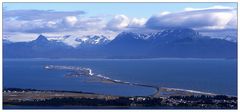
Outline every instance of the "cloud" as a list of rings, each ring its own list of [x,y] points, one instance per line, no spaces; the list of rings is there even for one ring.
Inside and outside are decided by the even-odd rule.
[[[114,31],[118,31],[125,30],[129,28],[139,28],[143,27],[147,20],[146,18],[130,18],[125,15],[116,15],[107,23],[106,28],[106,29]]]
[[[3,17],[6,18],[15,18],[19,20],[27,20],[27,21],[31,20],[35,20],[39,19],[44,20],[51,20],[60,18],[68,16],[72,16],[81,15],[85,14],[87,12],[81,11],[63,11],[47,10],[3,10]]]
[[[77,23],[75,24],[76,28],[78,28],[84,30],[94,30],[92,29],[98,30],[102,29],[106,26],[107,22],[105,18],[101,17],[86,17],[84,18],[79,18]]]
[[[130,22],[128,26],[131,27],[137,27],[135,28],[139,27],[143,27],[147,20],[146,18],[133,18]]]
[[[35,20],[28,21],[22,20],[17,20],[13,18],[9,19],[4,19],[3,22],[3,31],[6,32],[16,32],[33,33],[39,33],[48,32],[52,32],[58,30],[56,29],[58,26],[58,22],[56,21],[51,21]]]
[[[172,13],[168,11],[163,11],[165,12],[161,12],[160,15],[163,15],[161,16],[166,15]]]
[[[123,14],[118,14],[114,16],[108,15],[89,16],[83,11],[65,11],[43,10],[9,10],[3,9],[3,33],[6,38],[13,38],[13,40],[21,41],[22,40],[28,40],[36,38],[36,35],[43,34],[51,36],[54,35],[60,36],[67,35],[89,35],[102,34],[112,39],[120,32],[124,31],[145,32],[155,32],[162,28],[175,27],[186,27],[195,29],[199,31],[228,30],[237,28],[237,10],[231,7],[217,6],[206,8],[186,8],[182,11],[178,12],[172,12],[164,11],[156,15],[151,16],[149,19],[143,18],[129,17]]]
[[[81,15],[85,13],[82,11],[71,11],[67,12],[57,11],[50,10],[52,11],[28,10],[16,10],[6,11],[5,9],[3,19],[3,31],[6,32],[13,32],[34,33],[40,33],[55,32],[59,32],[73,30],[80,30],[95,29],[105,27],[105,23],[104,22],[105,20],[100,17],[87,17],[83,15]]]
[[[65,35],[95,35],[100,34],[110,37],[108,38],[112,38],[119,32],[105,30],[106,25],[108,21],[107,20],[105,16],[91,16],[83,15],[86,13],[82,11],[67,11],[69,12],[56,11],[50,10],[52,11],[30,10],[15,10],[7,11],[9,10],[4,10],[3,17],[3,31],[4,37],[5,37],[12,41],[29,41],[35,39],[39,34],[43,34],[48,36],[51,37],[54,35],[59,37]]]
[[[64,18],[63,21],[66,25],[73,26],[77,23],[78,20],[76,16],[68,16]]]
[[[8,32],[3,32],[3,39],[6,39],[12,42],[20,42],[31,41],[37,38],[39,35],[34,33],[29,33],[15,32],[14,33]]]
[[[184,9],[186,11],[191,11],[202,10],[215,9],[232,9],[232,10],[236,8],[224,6],[211,6],[213,7],[203,8],[193,8],[189,7]]]
[[[201,9],[187,8],[185,10],[181,12],[171,13],[164,13],[156,16],[152,16],[146,23],[146,27],[153,29],[158,29],[170,27],[185,27],[192,28],[198,30],[218,30],[223,29],[232,28],[236,29],[237,21],[236,17],[237,17],[236,9],[228,7],[224,7],[217,6],[213,7]]]
[[[122,30],[127,27],[130,21],[128,17],[124,15],[115,15],[117,16],[113,16],[115,17],[111,19],[108,23],[106,27],[108,28],[106,29],[114,30],[118,31],[116,30]]]
[[[73,26],[77,21],[77,17],[86,13],[83,11],[64,11],[44,10],[4,10],[3,13],[3,31],[6,32],[14,32],[33,33],[37,33],[52,32],[59,31],[64,28],[71,26]]]

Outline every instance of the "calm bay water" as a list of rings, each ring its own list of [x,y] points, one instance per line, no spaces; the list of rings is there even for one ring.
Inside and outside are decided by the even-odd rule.
[[[186,89],[196,90],[206,92],[210,92],[220,94],[237,95],[237,60],[231,59],[3,59],[3,87],[10,87],[27,88],[44,89],[69,90],[92,92],[117,95],[151,95],[155,90],[150,88],[140,87],[136,87],[125,85],[103,83],[86,81],[86,77],[72,78],[65,78],[64,74],[69,73],[66,71],[62,71],[48,70],[44,69],[44,65],[58,65],[75,66],[88,67],[92,69],[94,73],[99,73],[111,78],[125,81],[132,82],[155,85],[166,87]]]

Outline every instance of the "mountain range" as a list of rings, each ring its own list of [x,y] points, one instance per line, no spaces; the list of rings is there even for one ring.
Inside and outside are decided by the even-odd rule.
[[[102,35],[93,35],[80,38],[76,36],[68,35],[55,39],[49,39],[45,36],[41,35],[35,40],[28,42],[10,42],[7,40],[3,40],[3,57],[6,58],[237,58],[237,42],[228,41],[223,39],[211,38],[207,36],[203,36],[198,32],[192,29],[184,28],[167,28],[154,33],[143,33],[127,32],[123,32],[119,34],[112,40],[110,40],[106,37]]]

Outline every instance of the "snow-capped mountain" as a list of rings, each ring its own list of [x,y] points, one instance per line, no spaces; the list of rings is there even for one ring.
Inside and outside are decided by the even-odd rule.
[[[141,34],[143,33],[127,32],[123,32],[116,36],[116,38],[110,42],[110,44],[114,44],[117,45],[117,44],[126,46],[127,45],[138,44],[145,45],[143,44],[148,44],[157,43],[155,44],[165,43],[174,42],[180,40],[188,40],[186,39],[193,40],[203,38],[203,36],[199,34],[199,33],[191,29],[183,28],[173,28],[171,29],[167,29],[161,30],[157,32],[153,33],[147,33]]]
[[[75,48],[81,46],[86,46],[101,45],[107,44],[107,43],[111,41],[106,37],[102,35],[88,35],[84,36],[70,35],[66,35],[61,37],[50,38],[50,40],[56,41],[58,42],[62,42],[66,44],[67,45],[71,46]]]
[[[123,32],[118,35],[115,40],[117,39],[120,40],[118,39],[130,38],[138,40],[151,40],[160,39],[165,39],[169,41],[172,40],[179,39],[190,38],[195,39],[203,37],[204,36],[200,35],[200,33],[195,31],[191,29],[185,28],[173,28],[169,29],[163,29],[153,33],[154,32],[148,33],[141,33],[137,32],[139,33],[133,32]],[[163,41],[165,40],[161,40]]]
[[[221,39],[212,38],[202,35],[198,32],[194,30],[186,28],[172,28],[170,29],[165,29],[155,33],[145,34],[144,37],[139,34],[131,32],[125,32],[121,33],[113,40],[107,45],[108,50],[112,56],[117,58],[122,57],[130,58],[143,57],[141,58],[150,57],[196,57],[205,58],[228,57],[236,57],[237,43]],[[117,50],[119,52],[114,52]]]
[[[164,29],[158,32],[152,33],[143,33],[127,32],[123,32],[118,35],[111,41],[106,37],[101,35],[85,36],[81,36],[67,35],[60,37],[51,38],[41,35],[36,39],[32,41],[28,42],[4,43],[3,48],[4,53],[4,57],[11,58],[44,58],[42,57],[51,58],[56,58],[54,57],[63,58],[152,58],[167,57],[202,58],[237,58],[237,43],[223,39],[211,38],[207,36],[202,35],[198,32],[194,30],[185,28],[172,28],[170,29]]]
[[[122,39],[131,37],[135,39],[146,40],[153,34],[156,34],[154,33],[145,33],[147,34],[142,33],[130,32],[123,32],[119,34],[118,34],[116,38],[119,39],[120,38],[124,38]]]
[[[158,32],[152,35],[152,37],[150,37],[151,39],[162,38],[167,38],[168,40],[173,39],[179,39],[190,38],[194,39],[195,38],[200,38],[201,35],[197,32],[191,29],[183,28],[171,28],[173,29],[169,29],[161,30],[161,32]]]
[[[222,39],[234,42],[237,42],[237,30],[228,30],[224,31],[219,31],[205,32],[201,32],[202,35],[212,37],[210,38],[215,38]]]
[[[98,35],[92,35],[90,36],[85,36],[87,37],[80,39],[82,38],[77,38],[76,41],[81,40],[86,44],[99,45],[107,44],[107,43],[111,41],[106,37],[102,35],[96,36]]]

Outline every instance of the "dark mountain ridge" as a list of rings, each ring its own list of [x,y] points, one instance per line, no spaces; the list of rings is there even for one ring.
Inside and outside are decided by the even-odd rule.
[[[191,29],[185,28],[172,28],[170,29],[165,29],[155,33],[147,34],[143,34],[131,32],[123,32],[118,35],[111,41],[105,44],[101,44],[93,45],[95,44],[87,45],[83,45],[76,47],[72,47],[67,45],[62,42],[56,41],[52,41],[48,40],[45,36],[41,35],[35,40],[28,42],[7,43],[3,43],[3,54],[4,58],[163,58],[161,57],[168,58],[237,58],[237,43],[221,39],[212,39],[212,38],[200,35],[198,32]],[[93,40],[97,37],[92,37],[91,43],[97,41]]]

